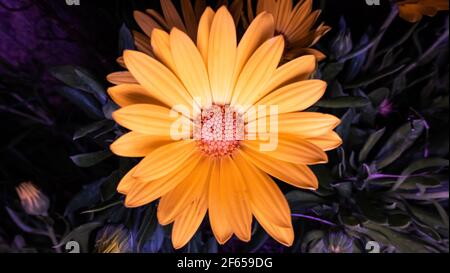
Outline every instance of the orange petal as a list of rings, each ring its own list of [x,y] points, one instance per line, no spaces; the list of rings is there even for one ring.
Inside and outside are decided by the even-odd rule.
[[[282,114],[278,116],[278,132],[282,134],[291,134],[306,138],[321,136],[330,132],[340,124],[340,120],[336,117],[332,115],[312,112],[297,112],[293,113]],[[270,118],[264,117],[248,123],[247,127],[253,128],[257,128],[261,130],[267,130],[264,132],[268,132],[270,127]],[[259,128],[258,125],[264,124],[264,120],[266,123],[266,128]]]
[[[155,136],[146,135],[135,132],[129,132],[118,139],[112,144],[111,144],[110,148],[114,154],[121,156],[128,157],[143,157],[149,154],[154,150],[159,147],[174,142],[169,137]]]
[[[323,61],[326,57],[327,56],[318,50],[311,48],[292,48],[285,54],[285,58],[289,60],[290,59],[296,58],[298,56],[302,56],[313,55],[316,59],[318,62]],[[313,72],[312,70],[311,74]]]
[[[136,84],[123,84],[113,87],[109,88],[108,93],[115,103],[122,107],[124,107],[135,104],[151,104],[162,105],[162,103],[156,99],[150,96],[149,92],[144,88],[140,85]]]
[[[175,249],[179,249],[186,245],[193,236],[202,222],[206,214],[207,210],[207,199],[206,195],[205,195],[195,200],[185,208],[185,209],[175,220],[172,230],[172,244]]]
[[[255,18],[247,29],[239,44],[237,51],[237,58],[236,65],[234,73],[234,84],[235,84],[245,65],[249,59],[257,49],[259,47],[267,40],[273,37],[275,29],[274,24],[273,16],[269,13],[263,12]]]
[[[328,160],[326,153],[321,149],[313,144],[299,137],[291,135],[279,135],[278,143],[276,149],[273,151],[262,151],[260,145],[265,143],[258,141],[243,141],[242,144],[243,146],[255,151],[282,161],[289,162],[297,164],[315,164],[326,163]]]
[[[214,17],[211,28],[208,46],[208,69],[213,99],[215,103],[222,104],[228,104],[232,95],[232,83],[237,51],[237,42],[235,25],[232,17],[225,6],[224,6],[219,9]]]
[[[201,105],[206,106],[211,105],[212,99],[208,75],[207,69],[197,48],[191,39],[184,33],[177,29],[172,29],[170,36],[170,44],[173,57],[178,72],[177,74],[193,98],[201,100]]]
[[[305,165],[298,164],[294,164],[275,159],[261,153],[258,153],[250,149],[244,147],[240,153],[241,153],[243,157],[263,171],[274,177],[275,177],[293,186],[304,189],[315,190],[318,188],[318,182],[317,178],[311,170]]]
[[[110,83],[118,85],[123,84],[138,84],[137,80],[136,80],[130,72],[126,71],[122,71],[120,72],[116,72],[112,73],[107,76],[107,79]]]
[[[289,22],[290,16],[291,16],[292,6],[292,1],[278,1],[277,4],[278,4],[277,11],[277,16],[275,16],[277,19],[275,23],[278,30],[285,30]]]
[[[134,177],[144,179],[148,181],[158,179],[170,174],[176,170],[191,157],[196,156],[196,149],[194,141],[190,140],[183,140],[162,146],[156,149],[142,160],[139,164],[134,174]]]
[[[200,19],[204,11],[209,8],[207,5],[206,0],[195,0],[194,7],[195,13],[198,20]]]
[[[198,26],[196,17],[192,4],[190,0],[181,0],[181,5],[184,21],[186,25],[187,32],[193,41],[196,41],[197,36],[197,32]]]
[[[208,199],[208,203],[209,211],[208,210],[209,219],[213,233],[218,242],[223,245],[230,239],[233,233],[229,222],[228,221],[224,210],[225,202],[221,189],[221,176],[220,159],[216,159],[212,168]]]
[[[306,80],[291,84],[274,91],[265,97],[256,104],[268,106],[273,105],[278,105],[278,113],[287,113],[301,111],[306,109],[310,107],[318,101],[324,94],[327,87],[326,82],[319,80]]]
[[[227,156],[227,157],[222,158],[220,168],[220,186],[219,186],[222,196],[224,212],[233,231],[240,240],[247,242],[251,240],[251,230],[252,216],[248,202],[248,191],[245,180],[242,176],[237,165],[233,161],[231,157]]]
[[[195,111],[199,110],[197,105],[193,105],[193,101],[192,98],[175,75],[167,68],[159,62],[152,58],[142,53],[135,51],[126,50],[124,53],[125,62],[128,68],[133,75],[139,82],[142,85],[149,91],[151,95],[168,105],[173,106],[180,105],[188,107],[196,107]]]
[[[161,28],[161,26],[154,20],[151,17],[144,13],[140,11],[134,11],[134,13],[133,14],[136,21],[139,26],[144,32],[148,37],[151,37],[152,31],[156,28]]]
[[[245,66],[241,74],[240,75],[234,91],[232,103],[234,105],[239,105],[243,106],[252,105],[252,102],[255,102],[262,92],[265,85],[270,79],[277,67],[280,61],[284,48],[284,40],[282,36],[278,36],[267,41],[257,49]]]
[[[171,116],[171,110],[165,107],[147,104],[136,104],[122,108],[114,112],[112,116],[114,120],[125,128],[144,134],[158,136],[170,136],[174,139],[177,139],[190,136],[190,132],[181,133],[177,131],[171,132],[172,126],[177,120],[177,117]],[[190,123],[189,119],[182,117],[180,119],[187,124]]]
[[[287,63],[278,68],[274,73],[269,82],[262,92],[260,97],[257,98],[259,99],[263,97],[281,86],[295,82],[304,80],[308,79],[311,75],[316,69],[316,59],[312,56],[302,56]]]
[[[304,21],[311,12],[312,10],[312,0],[308,0],[304,1],[301,1],[296,5],[291,14],[289,24],[286,26],[285,33],[292,42],[291,38],[296,29],[297,29],[302,26],[303,21]]]
[[[161,7],[164,15],[164,17],[169,27],[170,30],[174,27],[175,27],[183,31],[184,32],[186,32],[186,29],[182,20],[178,12],[173,4],[171,0],[160,0]]]
[[[320,148],[325,151],[329,151],[337,148],[342,145],[342,140],[338,134],[336,132],[332,131],[324,135],[311,138],[307,138],[307,141],[312,143]]]
[[[195,199],[199,199],[203,195],[207,195],[208,193],[205,188],[209,187],[210,173],[212,162],[207,158],[203,158],[193,172],[181,183],[175,188],[161,198],[158,207],[157,214],[160,224],[165,225],[169,224],[175,220],[175,217],[185,210]]]
[[[230,6],[230,12],[232,15],[235,25],[238,25],[242,14],[242,11],[244,3],[243,0],[233,0]]]
[[[208,6],[203,14],[200,19],[199,24],[197,36],[197,46],[202,57],[206,65],[207,63],[208,65],[208,51],[210,35],[211,26],[215,15],[215,12],[209,7]]]
[[[133,35],[135,43],[136,49],[148,55],[153,57],[153,54],[150,42],[150,36],[147,36],[140,33],[136,31],[133,31]]]
[[[151,37],[151,44],[154,54],[158,60],[159,60],[165,65],[174,73],[176,74],[176,69],[173,57],[171,53],[170,45],[170,41],[169,34],[166,32],[162,30],[154,30]]]
[[[120,193],[125,195],[130,191],[132,187],[138,184],[138,180],[137,179],[133,177],[133,175],[136,169],[136,166],[135,166],[122,178],[118,185],[117,190]]]
[[[162,15],[160,15],[160,13],[153,9],[146,9],[145,12],[151,16],[162,28],[163,30],[168,31],[170,30],[170,28],[166,21]]]
[[[155,180],[147,180],[137,179],[138,183],[133,185],[128,192],[125,201],[125,205],[128,207],[139,207],[152,202],[172,190],[183,181],[184,181],[189,174],[194,170],[200,160],[201,156],[199,153],[195,153],[181,164],[177,164],[177,168],[173,168],[173,171],[169,173],[165,176]],[[133,175],[137,172],[141,165],[138,165],[136,171]]]
[[[251,178],[247,180],[249,191],[251,209],[255,217],[262,226],[274,239],[287,246],[293,245],[292,244],[294,237],[289,206],[284,196],[276,184],[272,180],[270,177],[245,160],[240,153],[236,153],[234,159],[244,177]]]

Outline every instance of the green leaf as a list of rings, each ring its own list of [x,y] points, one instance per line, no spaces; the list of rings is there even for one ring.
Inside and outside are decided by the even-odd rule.
[[[376,157],[375,162],[378,169],[381,169],[389,165],[402,155],[408,148],[410,148],[421,135],[425,128],[423,120],[415,120],[411,123],[407,123],[398,129],[391,137],[380,151]]]
[[[442,219],[439,214],[436,213],[418,206],[407,204],[407,206],[410,211],[415,218],[419,221],[429,226],[434,229],[441,228],[448,228],[448,226]]]
[[[326,99],[324,99],[316,103],[315,105],[320,107],[327,108],[357,108],[364,107],[370,104],[371,102],[366,98],[358,96],[340,96],[342,97],[337,97]]]
[[[309,232],[303,237],[302,242],[301,248],[303,253],[304,253],[308,252],[309,248],[310,245],[315,242],[321,239],[325,238],[325,234],[323,231],[319,230],[314,230]]]
[[[375,204],[368,194],[362,192],[355,195],[355,199],[358,206],[364,216],[368,219],[376,223],[382,224],[386,224],[387,222],[387,217],[384,213],[383,209],[377,204]]]
[[[411,238],[406,234],[394,231],[388,228],[371,222],[367,222],[364,226],[371,230],[379,232],[385,236],[388,240],[389,244],[394,246],[398,252],[403,253],[426,253],[429,251],[425,248],[425,244],[423,244],[419,241]]]
[[[73,140],[77,140],[97,131],[106,127],[109,129],[113,126],[114,126],[114,122],[112,122],[109,120],[102,120],[97,122],[96,122],[82,128],[76,131],[74,135]]]
[[[205,245],[205,253],[218,253],[218,245],[217,241],[214,237],[210,237],[212,238],[209,238]]]
[[[67,99],[72,103],[78,107],[84,112],[91,118],[99,120],[103,118],[104,116],[100,106],[96,100],[92,96],[81,91],[70,87],[65,86],[55,87],[55,89],[59,94]]]
[[[343,69],[344,67],[344,63],[338,62],[333,62],[335,63],[330,63],[326,65],[322,71],[322,79],[325,81],[329,81],[335,79],[338,75]]]
[[[431,188],[440,186],[440,182],[438,179],[431,176],[415,176],[411,177],[408,177],[398,188],[398,189],[405,190],[416,190],[419,188]]]
[[[380,88],[373,91],[368,95],[373,104],[376,106],[380,105],[383,101],[389,97],[390,90],[388,88],[382,87],[384,88]]]
[[[350,132],[351,126],[353,123],[356,116],[355,109],[351,108],[342,116],[340,125],[337,127],[336,131],[338,134],[342,139],[345,145],[348,139],[349,134]]]
[[[135,48],[134,40],[133,36],[131,32],[125,24],[122,24],[122,25],[119,32],[119,55],[122,55],[123,51],[128,49],[129,50],[134,50]]]
[[[53,67],[49,72],[56,78],[71,87],[77,89],[93,94],[99,101],[102,104],[106,103],[108,98],[102,84],[96,81],[91,73],[85,69],[77,66],[66,65],[64,66]]]
[[[438,167],[448,167],[449,165],[449,160],[440,158],[427,158],[425,159],[421,159],[416,161],[411,164],[401,173],[401,177],[397,180],[396,184],[392,187],[393,192],[394,191],[400,187],[406,180],[410,175],[420,170],[429,168]]]
[[[244,245],[243,248],[243,252],[248,253],[255,253],[262,247],[269,237],[268,235],[262,227],[256,222],[253,230],[252,233],[251,241]]]
[[[446,229],[449,229],[449,218],[448,213],[442,206],[442,205],[435,201],[434,200],[433,204],[436,208],[436,209],[441,217],[442,220],[444,224]]]
[[[405,67],[404,63],[403,64],[397,65],[381,70],[381,71],[367,77],[365,77],[347,85],[343,88],[348,89],[352,89],[360,87],[366,86],[384,78],[393,74],[399,71]]]
[[[158,224],[156,220],[156,209],[152,205],[144,209],[144,217],[142,218],[141,225],[139,228],[137,236],[137,249],[138,251],[142,251],[142,249],[147,242],[149,240],[150,240],[156,229]],[[151,249],[147,251],[151,251],[156,249]]]
[[[410,217],[408,215],[402,214],[393,214],[388,216],[388,222],[390,227],[393,227],[402,229],[406,228],[410,225],[412,221]]]
[[[359,159],[358,157],[359,162],[364,162],[372,149],[377,143],[382,136],[383,136],[385,132],[385,128],[375,132],[372,134],[370,136],[366,143],[362,149],[359,154]]]
[[[117,170],[111,173],[104,181],[101,186],[101,190],[102,198],[103,200],[107,200],[113,197],[117,192],[117,190],[116,190],[121,178],[120,174],[121,173]]]
[[[104,115],[106,119],[110,120],[114,119],[112,117],[113,112],[117,110],[119,108],[118,105],[110,100],[108,100],[108,102],[103,105],[102,110]]]
[[[339,217],[341,222],[347,226],[352,227],[356,227],[360,225],[361,223],[355,216],[349,215],[341,215],[340,213]]]
[[[102,223],[98,222],[91,222],[86,224],[85,224],[78,227],[74,229],[69,233],[65,236],[63,238],[58,245],[60,247],[64,246],[64,245],[70,241],[74,241],[78,243],[80,247],[81,252],[86,253],[90,250],[88,249],[89,243],[89,238],[92,231],[102,226]]]
[[[81,212],[81,214],[85,214],[92,213],[100,212],[108,209],[119,205],[123,205],[123,201],[122,200],[116,201],[115,200],[111,201],[105,202],[105,204],[101,204],[101,205],[96,207],[89,210],[88,210]]]
[[[165,235],[162,225],[156,224],[155,230],[154,230],[149,238],[145,243],[143,246],[143,252],[150,253],[155,253],[159,252],[161,248],[164,241]]]
[[[313,193],[299,190],[295,190],[286,194],[285,196],[287,200],[290,204],[296,204],[300,203],[303,204],[315,204],[324,202],[325,200],[322,198]]]
[[[88,153],[76,155],[71,157],[71,159],[77,166],[85,168],[87,167],[91,167],[97,164],[110,157],[113,154],[108,150],[104,151],[101,151],[92,153]]]

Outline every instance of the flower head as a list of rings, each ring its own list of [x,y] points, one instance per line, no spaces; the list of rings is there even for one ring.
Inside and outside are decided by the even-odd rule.
[[[378,112],[381,116],[386,117],[390,115],[393,110],[393,103],[388,99],[384,99],[381,103],[378,109]]]
[[[206,7],[205,0],[195,0],[193,5],[192,0],[180,0],[181,14],[178,11],[172,0],[160,0],[162,14],[153,9],[148,9],[144,12],[138,11],[134,11],[134,17],[137,23],[145,34],[134,32],[136,46],[139,51],[151,54],[151,50],[149,40],[154,29],[159,29],[167,32],[174,28],[176,28],[188,34],[192,40],[196,40],[197,37],[198,23],[202,14]],[[241,12],[239,5],[242,0],[235,0],[230,7],[235,23],[239,19]]]
[[[449,6],[449,0],[397,0],[397,4],[399,8],[399,14],[401,18],[412,23],[420,21],[424,15],[432,17],[435,16],[438,11],[442,11],[447,10],[448,12]]]
[[[21,204],[26,213],[30,215],[39,216],[46,216],[48,212],[49,206],[49,200],[45,194],[40,191],[32,182],[24,182],[16,187],[16,191],[20,199]]]
[[[348,236],[345,232],[341,231],[336,231],[338,232],[331,231],[323,238],[317,241],[309,250],[310,253],[353,253],[354,249],[354,242],[352,237]]]
[[[312,11],[312,0],[301,0],[294,7],[292,0],[258,0],[257,5],[256,14],[259,14],[264,11],[271,13],[274,17],[276,33],[284,36],[287,50],[285,58],[289,60],[302,55],[314,55],[320,60],[324,59],[325,55],[319,51],[311,48],[313,46],[318,42],[320,38],[328,32],[331,28],[322,23],[318,26],[315,25],[321,12],[321,10]],[[251,22],[253,19],[253,9],[250,1],[249,0],[248,11],[248,17]]]
[[[126,195],[125,206],[138,207],[159,199],[157,217],[162,226],[173,223],[172,241],[175,248],[182,248],[195,233],[207,213],[214,234],[219,243],[225,244],[234,234],[243,241],[250,241],[253,216],[269,234],[281,243],[288,246],[292,244],[294,236],[288,203],[271,176],[303,189],[318,189],[318,180],[307,165],[327,162],[326,151],[338,147],[342,141],[333,130],[340,122],[336,117],[320,113],[300,112],[310,107],[322,97],[327,84],[319,80],[308,80],[316,68],[316,57],[308,55],[279,66],[285,46],[283,35],[274,36],[275,23],[271,13],[262,12],[253,21],[238,44],[233,17],[225,6],[215,12],[208,7],[200,19],[196,44],[187,34],[176,28],[167,33],[162,30],[153,30],[152,39],[154,58],[138,51],[125,51],[124,61],[135,84],[123,84],[110,88],[108,92],[121,109],[113,113],[113,118],[121,125],[131,131],[114,142],[110,148],[116,155],[145,158],[119,182],[118,191]]]
[[[100,230],[97,235],[95,246],[96,252],[101,253],[126,253],[131,251],[132,246],[130,233],[122,225],[116,226],[112,225],[108,225]]]

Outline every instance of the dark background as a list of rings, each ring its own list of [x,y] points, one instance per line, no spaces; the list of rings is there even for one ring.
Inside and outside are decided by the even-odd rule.
[[[68,6],[65,0],[0,0],[0,108],[0,208],[17,199],[14,188],[21,182],[28,180],[34,181],[48,194],[52,203],[52,210],[57,213],[62,213],[67,203],[83,186],[109,174],[118,167],[118,159],[113,157],[92,168],[79,168],[69,159],[72,155],[100,150],[106,144],[88,139],[73,141],[73,134],[78,128],[96,121],[54,90],[61,83],[49,75],[49,69],[55,66],[69,64],[82,66],[92,71],[97,79],[103,82],[105,87],[111,86],[106,81],[106,75],[120,69],[115,60],[119,55],[119,30],[124,22],[129,29],[139,30],[132,16],[132,11],[138,9],[153,8],[159,10],[159,1],[117,0],[104,1],[80,0],[81,6]],[[343,15],[352,33],[352,39],[356,43],[362,35],[378,29],[389,12],[388,0],[381,1],[381,6],[367,6],[364,0],[315,0],[316,8],[322,8],[323,12],[319,20],[334,28],[320,41],[318,48],[326,47],[337,34],[339,20]],[[382,44],[394,41],[412,25],[396,17],[395,23],[388,31]],[[3,228],[6,233],[14,233],[14,224],[10,223],[4,211],[0,209],[0,223],[6,223]],[[422,20],[431,27],[441,25],[446,17],[437,15],[436,20]],[[429,35],[434,37],[432,32],[425,32],[421,38],[425,42]],[[407,114],[399,113],[398,117],[403,123]],[[10,110],[15,108],[19,113]]]

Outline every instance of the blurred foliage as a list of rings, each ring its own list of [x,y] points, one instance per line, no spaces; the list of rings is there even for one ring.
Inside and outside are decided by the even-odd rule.
[[[244,243],[232,240],[224,246],[218,246],[207,224],[203,225],[182,252],[369,252],[373,241],[378,243],[382,252],[448,252],[449,223],[448,208],[449,95],[448,90],[448,16],[439,16],[414,24],[407,23],[397,18],[397,9],[393,8],[383,14],[385,21],[380,23],[364,22],[349,24],[343,15],[333,26],[333,30],[317,47],[329,57],[321,63],[315,77],[328,81],[326,96],[311,109],[334,114],[343,120],[337,131],[344,140],[344,146],[330,153],[330,163],[312,167],[321,182],[317,192],[299,190],[280,184],[291,206],[296,233],[294,247],[286,248],[275,243],[256,222],[251,242]],[[102,78],[108,71],[99,76],[87,68],[69,64],[51,67],[47,71],[55,80],[44,97],[28,75],[24,75],[10,66],[6,60],[0,60],[0,114],[7,120],[2,131],[17,125],[21,130],[11,129],[10,137],[0,145],[2,165],[0,169],[2,202],[0,229],[0,252],[44,252],[63,251],[66,243],[73,240],[79,242],[81,252],[92,252],[102,244],[105,249],[118,233],[110,230],[118,227],[125,252],[174,252],[170,240],[170,226],[162,227],[156,220],[156,202],[136,210],[123,207],[123,197],[116,192],[117,183],[137,161],[131,159],[114,157],[109,150],[109,145],[125,132],[111,120],[111,112],[118,108],[106,95],[107,86]],[[34,179],[47,188],[52,204],[48,217],[34,217],[24,212],[13,189],[20,180]],[[124,14],[116,26],[119,49],[133,48],[131,29],[138,29],[131,18],[131,9],[117,5]],[[361,28],[361,24],[368,29],[353,34],[353,28]],[[49,179],[47,172],[64,173]],[[68,178],[71,183],[58,186],[58,182]],[[321,1],[326,16],[328,1]],[[73,116],[84,118],[67,117],[67,108]],[[58,99],[56,104],[51,104],[50,99]],[[54,170],[45,165],[55,166]],[[36,153],[40,154],[36,163]]]

